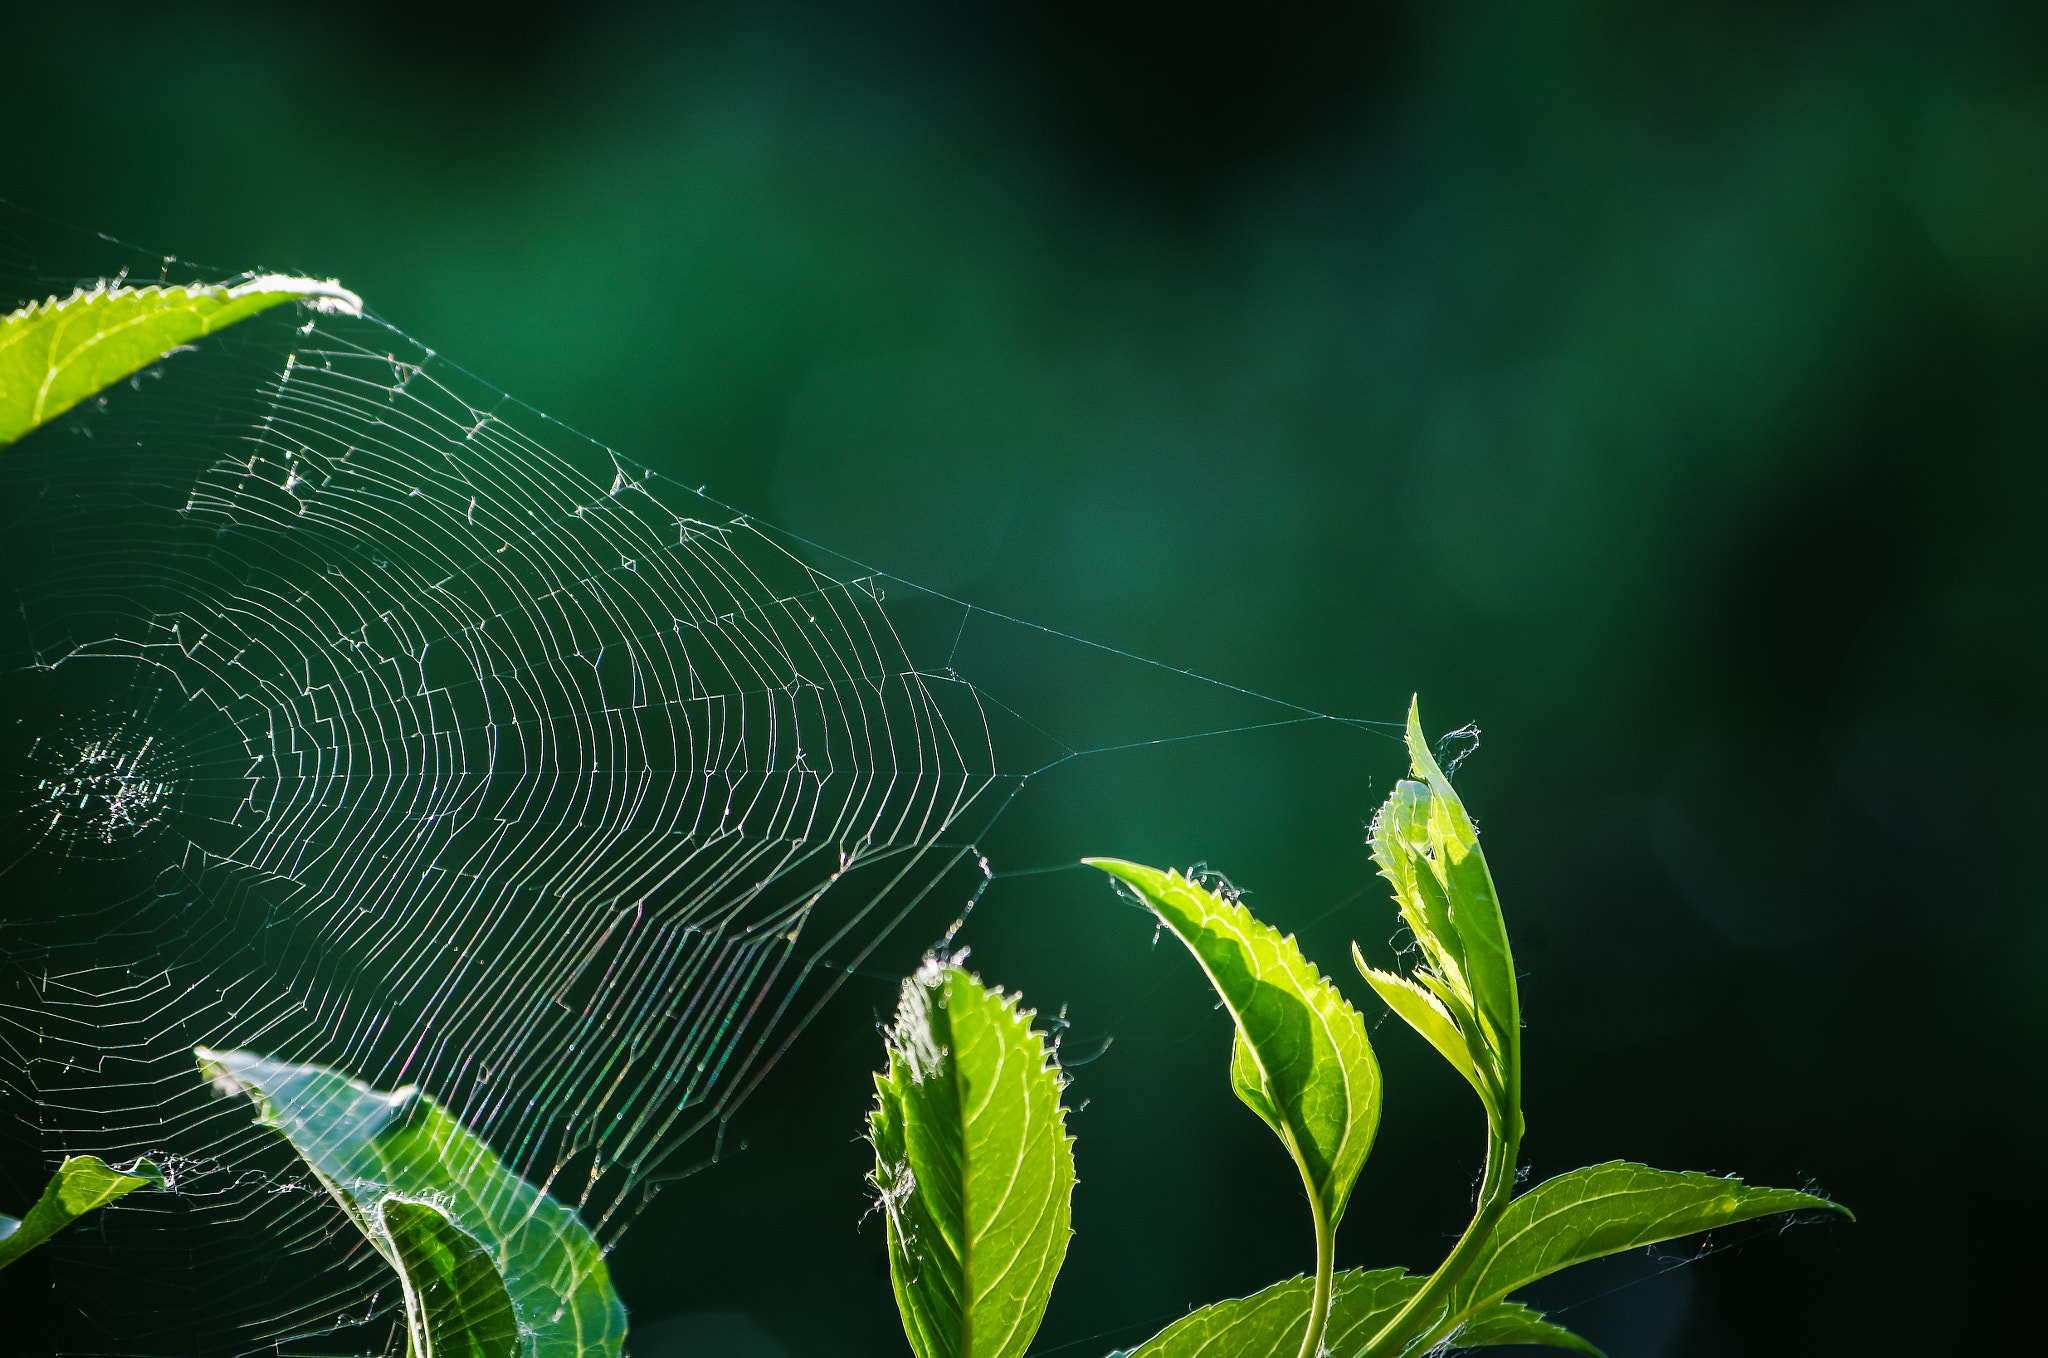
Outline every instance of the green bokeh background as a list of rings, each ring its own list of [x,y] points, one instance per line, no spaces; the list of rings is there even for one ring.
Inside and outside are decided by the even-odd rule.
[[[2048,322],[2048,11],[2001,4],[874,4],[490,9],[55,6],[10,16],[0,197],[188,260],[338,276],[393,322],[487,380],[673,477],[876,566],[986,606],[1320,711],[1393,719],[1417,690],[1433,727],[1485,727],[1460,783],[1483,820],[1524,969],[1531,1160],[1537,1175],[1616,1155],[1824,1190],[1858,1209],[1859,1225],[1729,1234],[1733,1248],[1677,1271],[1637,1256],[1538,1292],[1615,1355],[1943,1352],[2014,1340],[2042,1184],[2042,783]],[[1192,967],[1085,872],[999,878],[961,935],[984,974],[1069,1017],[1075,1080],[1079,1233],[1036,1350],[1096,1358],[1186,1310],[1310,1265],[1306,1213],[1283,1156],[1224,1086],[1227,1032]],[[794,1358],[900,1354],[878,1220],[865,1223],[859,1131],[893,982],[930,937],[901,938],[796,1047],[733,1127],[749,1149],[663,1193],[612,1257],[635,1321],[739,1309]],[[1393,742],[1317,724],[1090,758],[1032,786],[990,843],[999,872],[1102,853],[1223,869],[1333,972],[1354,936],[1384,962],[1393,918],[1370,878],[1361,827],[1401,766]],[[1432,1263],[1459,1224],[1482,1144],[1469,1094],[1406,1033],[1379,1023],[1389,1113],[1340,1243],[1343,1264]],[[1226,725],[1192,686],[1125,679],[1098,689],[1051,663],[1001,674],[1035,721],[1101,736]],[[754,1342],[729,1324],[692,1351],[723,1358]]]

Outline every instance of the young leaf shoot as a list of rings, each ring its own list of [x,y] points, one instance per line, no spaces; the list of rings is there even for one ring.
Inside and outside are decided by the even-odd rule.
[[[1334,1276],[1334,1236],[1377,1129],[1382,1092],[1379,1068],[1360,1015],[1302,955],[1296,942],[1257,920],[1244,906],[1179,875],[1120,860],[1084,859],[1129,885],[1195,955],[1237,1026],[1230,1072],[1235,1093],[1273,1129],[1294,1159],[1308,1193],[1314,1221],[1317,1273],[1299,1358],[1316,1358],[1329,1312]]]
[[[1404,736],[1414,778],[1398,782],[1375,818],[1371,830],[1372,853],[1424,958],[1411,979],[1368,968],[1354,943],[1353,958],[1374,990],[1466,1079],[1480,1096],[1488,1121],[1487,1152],[1474,1216],[1464,1235],[1421,1290],[1381,1330],[1367,1350],[1374,1355],[1400,1353],[1442,1307],[1449,1292],[1469,1269],[1512,1194],[1522,1133],[1519,1000],[1513,962],[1497,892],[1471,818],[1429,748],[1419,719],[1419,702],[1411,699]]]

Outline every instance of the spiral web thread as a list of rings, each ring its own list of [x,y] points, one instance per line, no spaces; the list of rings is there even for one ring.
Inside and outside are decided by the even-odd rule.
[[[107,1270],[71,1292],[67,1352],[379,1352],[403,1345],[394,1280],[245,1101],[212,1097],[192,1064],[195,1045],[333,1066],[383,1089],[416,1083],[611,1241],[700,1133],[714,1132],[849,966],[949,876],[964,896],[988,876],[972,840],[1023,782],[999,771],[993,710],[973,683],[910,654],[878,577],[835,578],[759,525],[536,417],[382,322],[284,309],[234,328],[117,388],[0,454],[8,602],[0,628],[8,799],[0,825],[0,1060],[12,1148],[158,1160],[175,1191],[137,1195],[75,1233]],[[16,302],[57,290],[13,234],[0,230],[0,272]]]

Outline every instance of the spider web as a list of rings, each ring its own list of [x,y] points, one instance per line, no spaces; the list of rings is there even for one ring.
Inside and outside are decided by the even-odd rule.
[[[920,906],[958,917],[994,875],[977,842],[1021,787],[1104,743],[1048,736],[967,677],[975,640],[1010,621],[849,566],[536,415],[381,321],[283,309],[244,323],[114,389],[0,454],[3,734],[0,744],[1,1048],[14,1198],[59,1154],[149,1155],[169,1171],[171,1194],[137,1194],[61,1238],[64,1349],[75,1352],[400,1352],[396,1282],[243,1101],[213,1098],[193,1067],[192,1047],[239,1048],[335,1067],[383,1089],[417,1083],[614,1244],[640,1202],[717,1147],[730,1113],[849,970]],[[0,227],[0,301],[12,307],[123,267],[182,281],[199,271],[5,210]],[[1251,726],[1331,720],[1218,686],[1263,708]],[[1130,723],[1127,743],[1186,738],[1219,729],[1149,732]],[[1101,648],[1077,648],[1098,662],[1141,663]]]

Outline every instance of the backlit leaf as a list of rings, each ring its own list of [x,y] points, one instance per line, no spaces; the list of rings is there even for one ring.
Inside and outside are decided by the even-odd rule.
[[[1456,1021],[1440,999],[1424,986],[1408,978],[1381,971],[1368,965],[1353,943],[1354,961],[1361,974],[1392,1010],[1424,1037],[1474,1088],[1484,1101],[1488,1096],[1486,1085],[1476,1069]]]
[[[1016,999],[986,986],[956,966],[934,957],[904,982],[896,1021],[888,1032],[888,1070],[876,1076],[877,1104],[869,1119],[877,1165],[871,1179],[887,1221],[891,1277],[905,1330],[917,1358],[1020,1358],[1037,1331],[1069,1241],[1074,1159],[1059,1098],[1064,1080]]]
[[[1244,1298],[1224,1301],[1192,1312],[1130,1352],[1127,1358],[1294,1358],[1302,1344],[1313,1292],[1313,1280],[1297,1276]],[[1341,1272],[1334,1278],[1332,1308],[1322,1347],[1326,1358],[1356,1358],[1376,1333],[1423,1286],[1424,1279],[1392,1268]],[[1479,1347],[1510,1344],[1540,1344],[1598,1355],[1593,1345],[1519,1304],[1498,1302],[1467,1323],[1451,1341],[1451,1347]]]
[[[38,1199],[21,1219],[0,1216],[0,1269],[8,1265],[80,1217],[144,1185],[164,1186],[162,1174],[147,1160],[138,1161],[129,1173],[116,1170],[94,1155],[66,1157],[49,1181]]]
[[[616,1358],[624,1338],[627,1321],[596,1240],[574,1211],[526,1182],[427,1095],[410,1086],[386,1093],[321,1066],[285,1064],[250,1052],[218,1052],[195,1049],[201,1070],[224,1094],[248,1093],[258,1106],[258,1122],[281,1132],[367,1239],[404,1278],[409,1330],[415,1337],[414,1358],[504,1358],[491,1348],[504,1329],[497,1294],[506,1297],[524,1346],[520,1358]],[[417,1336],[428,1335],[433,1353],[422,1352]]]
[[[1180,876],[1121,860],[1093,858],[1084,860],[1129,884],[1196,956],[1237,1026],[1230,1074],[1237,1094],[1279,1135],[1295,1159],[1310,1193],[1318,1198],[1332,1230],[1343,1215],[1353,1185],[1371,1147],[1380,1112],[1382,1078],[1361,1016],[1305,958],[1292,937],[1283,937],[1239,904]]]
[[[1358,964],[1375,990],[1473,1085],[1501,1134],[1519,1136],[1520,1014],[1512,957],[1496,891],[1472,821],[1424,739],[1417,706],[1411,702],[1405,737],[1415,780],[1399,781],[1375,818],[1372,829],[1373,855],[1424,955],[1411,985]]]
[[[112,384],[204,336],[283,302],[300,301],[322,311],[361,314],[361,300],[334,282],[265,275],[230,287],[205,285],[128,287],[105,283],[31,305],[0,319],[0,446],[4,446]]]
[[[1497,1301],[1481,1309],[1480,1313],[1457,1330],[1447,1342],[1451,1348],[1472,1348],[1511,1345],[1539,1345],[1568,1349],[1601,1358],[1601,1350],[1582,1337],[1545,1319],[1543,1314],[1518,1303]]]
[[[408,1319],[422,1321],[425,1333],[412,1335],[412,1352],[439,1358],[515,1358],[521,1352],[517,1321],[509,1294],[491,1256],[482,1245],[432,1205],[387,1196],[379,1205],[382,1223],[400,1261],[400,1274],[408,1294]]]
[[[1748,1187],[1739,1180],[1692,1172],[1670,1172],[1618,1161],[1572,1171],[1538,1186],[1510,1203],[1472,1269],[1453,1292],[1452,1307],[1457,1312],[1490,1302],[1559,1269],[1626,1250],[1768,1215],[1799,1210],[1847,1211],[1826,1199],[1793,1190]]]

